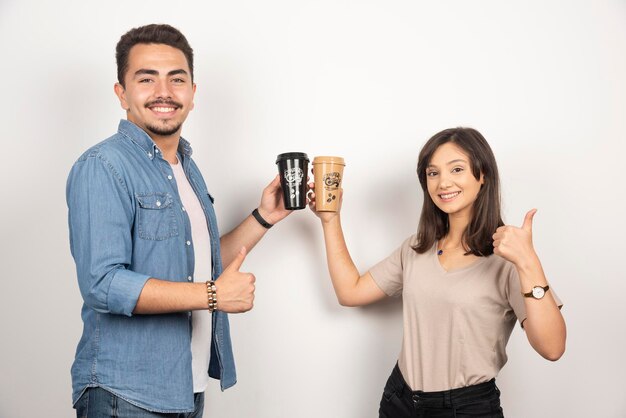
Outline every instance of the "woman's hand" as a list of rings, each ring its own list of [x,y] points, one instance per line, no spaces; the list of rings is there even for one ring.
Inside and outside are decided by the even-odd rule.
[[[536,286],[545,287],[548,283],[539,259],[532,244],[532,221],[537,209],[532,209],[526,215],[521,228],[510,226],[499,227],[493,237],[494,254],[501,256],[515,265],[520,279],[520,286],[522,293],[526,293]],[[550,290],[542,299],[538,300],[531,297],[523,298],[527,315],[523,325],[528,339],[533,348],[543,357],[552,361],[558,360],[565,351],[566,337],[566,328],[564,319]]]
[[[319,217],[322,223],[327,223],[334,219],[335,217],[339,216],[341,208],[343,195],[343,189],[339,189],[339,200],[336,212],[324,211],[317,211],[315,201],[316,203],[316,198],[314,190],[314,183],[308,183],[309,191],[307,195],[309,207],[314,214]]]
[[[537,259],[532,240],[532,224],[533,218],[537,210],[532,208],[526,215],[523,223],[521,227],[517,227],[509,225],[499,227],[493,235],[494,254],[498,255],[511,262],[518,267],[523,267]]]
[[[335,218],[339,216],[341,209],[343,197],[343,189],[339,189],[339,200],[336,212],[324,211],[317,211],[316,208],[315,182],[311,182],[307,184],[309,190],[307,195],[309,207],[314,214],[321,220],[323,224],[329,223],[331,221]],[[311,172],[314,176],[314,169],[311,169]]]

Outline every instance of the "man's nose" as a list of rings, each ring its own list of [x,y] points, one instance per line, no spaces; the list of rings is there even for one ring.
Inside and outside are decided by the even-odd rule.
[[[171,92],[169,88],[169,83],[165,80],[159,80],[156,82],[155,89],[155,94],[157,98],[170,99],[171,97]]]

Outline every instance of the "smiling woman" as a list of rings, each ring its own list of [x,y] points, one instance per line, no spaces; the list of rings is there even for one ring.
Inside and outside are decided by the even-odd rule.
[[[417,415],[434,418],[464,416],[485,417],[503,417],[499,392],[494,379],[506,362],[506,344],[517,320],[524,326],[530,343],[540,355],[551,360],[559,359],[565,348],[565,324],[559,310],[560,300],[551,292],[535,296],[527,291],[533,287],[549,288],[531,239],[533,211],[529,212],[522,228],[504,226],[500,214],[499,178],[495,158],[487,142],[479,132],[470,128],[454,128],[440,132],[427,141],[420,153],[417,172],[425,196],[418,232],[409,238],[391,255],[374,266],[362,277],[352,261],[345,242],[338,212],[315,212],[322,222],[331,279],[340,304],[348,306],[364,305],[392,296],[403,296],[404,334],[401,353],[384,389],[379,411],[380,417],[406,418]],[[316,202],[311,199],[311,210]]]
[[[493,253],[490,236],[502,224],[500,204],[500,189],[498,169],[495,157],[484,137],[476,130],[468,128],[456,128],[442,131],[433,136],[423,147],[418,158],[417,175],[424,193],[424,197],[418,233],[419,243],[415,248],[419,253],[424,253],[438,240],[444,239],[449,246],[451,240],[445,237],[451,223],[457,222],[468,225],[467,229],[461,229],[467,250],[478,256],[486,256]],[[455,245],[459,246],[459,236]]]

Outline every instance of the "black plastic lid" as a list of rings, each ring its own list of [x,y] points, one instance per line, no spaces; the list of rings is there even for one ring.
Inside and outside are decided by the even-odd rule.
[[[286,153],[278,154],[276,162],[277,164],[279,161],[291,159],[305,160],[309,163],[309,159],[306,153],[298,152],[290,152]]]

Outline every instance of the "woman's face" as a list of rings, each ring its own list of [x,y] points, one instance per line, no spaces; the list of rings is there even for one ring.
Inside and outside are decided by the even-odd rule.
[[[479,181],[473,176],[469,156],[458,146],[451,142],[447,142],[436,149],[426,170],[427,187],[429,195],[438,208],[449,215],[471,217],[473,205],[477,197],[484,180],[482,172]]]

